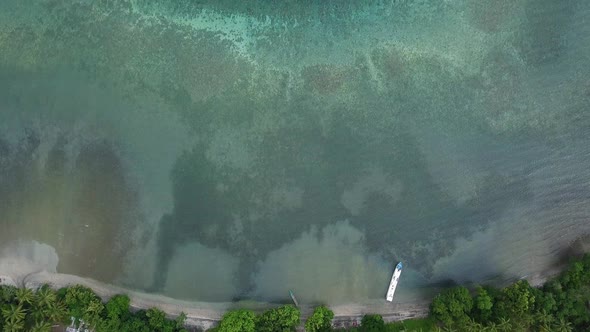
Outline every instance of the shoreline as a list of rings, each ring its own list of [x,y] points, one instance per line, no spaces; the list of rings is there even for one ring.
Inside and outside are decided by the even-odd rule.
[[[146,310],[152,307],[156,307],[162,310],[170,317],[176,317],[183,311],[187,316],[185,323],[188,327],[206,330],[214,326],[227,310],[242,308],[250,309],[256,312],[260,312],[272,307],[277,307],[281,304],[274,304],[250,301],[236,302],[206,302],[179,300],[162,295],[135,291],[87,278],[71,275],[43,271],[29,274],[20,282],[15,280],[13,284],[34,289],[48,283],[52,288],[57,289],[78,284],[92,289],[104,302],[117,294],[127,294],[130,299],[130,307],[134,310]],[[376,299],[373,303],[346,304],[329,306],[334,313],[334,326],[344,327],[359,323],[364,314],[370,313],[381,314],[386,322],[428,316],[430,302],[408,303],[396,303],[390,304]],[[300,306],[302,321],[311,314],[315,306],[305,304]]]
[[[214,326],[228,309],[246,308],[258,312],[280,305],[267,303],[250,301],[234,302],[205,302],[180,300],[162,295],[140,292],[74,275],[55,273],[37,269],[30,270],[33,266],[28,262],[15,260],[8,265],[0,266],[0,284],[36,289],[46,283],[55,289],[79,284],[92,289],[104,302],[117,294],[125,294],[129,296],[131,310],[146,310],[152,307],[157,307],[166,313],[170,317],[176,317],[183,311],[187,316],[185,323],[188,328],[206,330]],[[366,303],[332,305],[328,306],[334,313],[333,326],[339,328],[359,325],[364,314],[378,314],[382,316],[385,322],[391,322],[415,318],[423,318],[429,315],[430,300],[401,303],[388,303],[383,300],[374,300]],[[548,270],[524,277],[533,286],[537,287],[563,270],[565,264],[560,264],[552,267]],[[312,313],[314,306],[309,305],[300,305],[302,322]]]

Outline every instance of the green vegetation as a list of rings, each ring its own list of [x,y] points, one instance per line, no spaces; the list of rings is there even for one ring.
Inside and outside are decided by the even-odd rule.
[[[295,331],[295,329],[300,323],[300,310],[291,305],[288,305],[268,310],[256,318],[256,332],[286,332]]]
[[[217,329],[218,332],[255,332],[255,316],[253,312],[243,309],[232,311],[227,313],[223,316],[221,321]]]
[[[276,308],[270,309],[257,316],[252,311],[243,309],[230,311],[225,314],[217,327],[209,330],[211,332],[289,332],[294,331],[300,322],[300,310],[291,305],[286,305]]]
[[[452,325],[453,322],[457,322],[461,324],[464,324],[469,321],[469,315],[472,309],[473,305],[472,297],[467,289],[463,287],[458,287],[454,288],[448,289],[435,297],[432,303],[432,312],[436,318],[443,322],[446,325]]]
[[[436,331],[437,323],[435,319],[431,317],[427,318],[417,319],[412,319],[390,323],[386,323],[384,331],[390,332],[417,331],[425,332],[428,331]]]
[[[385,327],[385,324],[382,317],[379,315],[365,315],[362,319],[361,323],[361,327],[358,331],[365,332],[377,332],[384,331]]]
[[[432,317],[416,319],[410,319],[402,321],[398,321],[389,323],[384,323],[382,317],[379,315],[369,314],[371,315],[366,315],[362,318],[360,326],[346,329],[343,328],[339,329],[332,329],[329,331],[364,332],[417,332],[438,331],[437,321]]]
[[[9,286],[0,286],[0,330],[11,332],[23,331],[40,332],[50,332],[53,324],[60,324],[67,325],[71,324],[70,317],[74,317],[74,325],[79,326],[83,325],[97,332],[109,332],[113,331],[130,332],[177,332],[186,331],[183,327],[185,317],[184,313],[175,320],[169,320],[161,310],[153,308],[146,311],[131,312],[129,307],[130,301],[126,295],[117,295],[111,298],[105,305],[91,289],[79,285],[61,289],[56,291],[45,285],[35,291],[27,288],[17,288]]]
[[[305,330],[309,332],[325,332],[331,330],[331,321],[334,317],[334,313],[329,309],[325,306],[320,306],[315,308],[313,313],[307,320],[305,324]]]
[[[571,263],[570,267],[554,279],[548,282],[542,288],[535,288],[529,285],[527,281],[522,280],[502,289],[497,289],[490,287],[478,287],[473,295],[464,287],[457,287],[445,290],[434,299],[431,306],[431,315],[441,323],[445,328],[462,331],[590,331],[590,254],[582,258]]]

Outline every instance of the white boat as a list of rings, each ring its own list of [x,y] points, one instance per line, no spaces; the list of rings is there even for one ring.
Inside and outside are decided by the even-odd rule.
[[[396,267],[394,272],[392,276],[388,291],[386,296],[386,300],[390,302],[392,302],[397,285],[401,274],[402,268],[403,267],[401,262],[399,262]]]

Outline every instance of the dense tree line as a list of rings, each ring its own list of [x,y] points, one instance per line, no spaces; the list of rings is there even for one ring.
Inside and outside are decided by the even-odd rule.
[[[186,317],[183,313],[175,320],[169,320],[163,311],[155,308],[131,312],[129,307],[130,301],[126,295],[116,295],[105,303],[90,289],[82,286],[73,286],[56,291],[45,285],[35,291],[27,288],[19,288],[8,286],[0,286],[0,330],[8,332],[26,331],[37,332],[49,332],[54,324],[71,325],[72,321],[78,327],[83,327],[98,332],[110,332],[114,331],[129,332],[177,332],[186,331],[183,326]]]
[[[431,307],[431,315],[442,323],[446,328],[461,331],[590,331],[590,254],[572,262],[569,267],[557,277],[545,283],[543,287],[537,288],[530,286],[526,280],[520,280],[510,286],[500,289],[486,286],[477,287],[473,293],[464,287],[457,287],[446,290],[434,298]]]

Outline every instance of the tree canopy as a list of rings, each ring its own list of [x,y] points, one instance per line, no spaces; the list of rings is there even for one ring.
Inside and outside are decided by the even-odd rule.
[[[133,313],[129,311],[130,299],[125,295],[117,295],[111,298],[105,305],[102,301],[91,289],[78,285],[61,289],[57,292],[45,284],[37,290],[4,286],[0,286],[0,331],[19,331],[50,332],[52,324],[61,323],[68,326],[71,322],[70,317],[74,317],[76,326],[82,325],[96,332],[110,332],[114,331],[125,332],[177,332],[186,331],[183,326],[186,315],[182,314],[176,320],[170,320],[160,309],[153,309]]]
[[[230,311],[223,316],[219,324],[217,331],[220,332],[255,332],[255,316],[253,312],[249,310],[241,309],[239,310]]]
[[[291,305],[286,305],[281,307],[268,310],[263,313],[256,318],[256,332],[286,332],[295,331],[296,326],[300,324],[300,310]]]
[[[322,305],[315,308],[311,316],[307,320],[305,324],[305,330],[308,332],[323,332],[331,330],[331,321],[334,317],[334,313],[327,307]]]
[[[384,331],[385,327],[385,324],[383,318],[379,315],[364,315],[361,322],[361,326],[359,330],[359,331],[364,332],[379,332]]]
[[[498,331],[528,330],[535,331],[583,331],[590,330],[590,254],[573,261],[568,268],[555,278],[545,283],[544,287],[538,288],[533,287],[525,280],[519,280],[501,290],[491,287],[477,287],[473,299],[475,305],[471,305],[472,296],[466,288],[460,286],[446,290],[434,298],[431,307],[431,314],[444,325],[451,328],[469,329],[479,324],[481,329],[492,328]]]
[[[122,319],[126,318],[129,314],[129,310],[130,300],[127,295],[115,295],[106,303],[107,316],[112,319]]]
[[[469,315],[473,307],[473,301],[468,289],[464,287],[455,287],[444,291],[435,297],[431,306],[431,311],[435,318],[441,321],[448,326],[452,326],[456,324],[463,326],[469,321]]]

